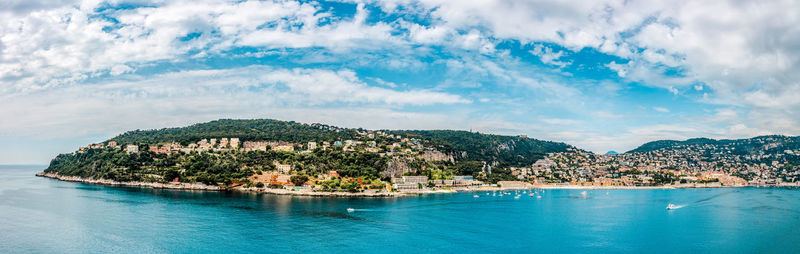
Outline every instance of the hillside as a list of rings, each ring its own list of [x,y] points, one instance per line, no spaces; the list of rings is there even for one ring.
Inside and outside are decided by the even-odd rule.
[[[744,139],[724,139],[718,140],[706,138],[696,138],[683,141],[667,140],[661,140],[646,143],[626,153],[643,152],[648,152],[663,149],[682,149],[691,146],[729,147],[731,150],[741,154],[742,153],[763,150],[768,153],[772,150],[776,152],[781,152],[785,150],[792,150],[800,148],[800,137],[785,136],[777,135],[771,135],[767,136],[762,136]]]
[[[415,137],[426,140],[428,145],[446,153],[454,155],[457,160],[473,160],[493,162],[498,162],[499,166],[516,166],[520,167],[529,166],[537,160],[543,158],[547,153],[558,152],[563,152],[573,147],[564,143],[545,141],[525,137],[485,134],[465,131],[443,130],[404,130],[400,131],[388,131],[397,135]]]
[[[135,130],[124,133],[109,140],[124,144],[140,143],[151,144],[166,142],[191,143],[206,138],[224,138],[237,137],[243,141],[264,140],[294,142],[302,143],[311,141],[345,139],[353,139],[356,135],[355,129],[347,129],[319,124],[306,124],[289,121],[283,121],[267,119],[241,120],[222,119],[209,122],[196,124],[187,127],[167,128],[152,130]]]
[[[507,136],[448,130],[388,130],[376,131],[266,119],[246,120],[223,119],[184,127],[129,131],[99,144],[93,144],[76,152],[57,156],[45,172],[65,175],[118,180],[161,182],[176,178],[183,182],[202,182],[208,184],[230,184],[247,181],[254,175],[277,170],[285,164],[287,168],[282,174],[315,176],[335,171],[343,177],[387,180],[404,174],[428,176],[432,179],[449,179],[454,175],[469,175],[491,182],[517,179],[508,168],[529,166],[549,153],[566,152],[572,147],[566,144],[515,136]],[[137,149],[132,153],[128,148],[129,144]],[[238,138],[236,145],[232,147],[233,138]]]
[[[702,158],[706,160],[713,160],[726,158],[732,160],[733,156],[743,156],[742,159],[735,159],[752,163],[771,163],[775,161],[779,163],[785,163],[789,165],[796,165],[800,164],[800,154],[794,151],[800,150],[800,136],[793,136],[769,135],[743,139],[724,139],[718,140],[706,138],[700,138],[690,139],[683,141],[665,140],[649,142],[625,154],[631,154],[653,152],[655,151],[686,154],[697,154],[698,158]]]
[[[222,138],[237,137],[244,141],[254,141],[258,140],[281,141],[296,143],[358,139],[358,132],[366,130],[360,129],[351,129],[319,124],[307,124],[267,119],[247,120],[222,119],[214,121],[176,128],[167,128],[155,130],[140,130],[130,131],[110,139],[122,144],[130,144],[134,143],[151,144],[167,142],[177,142],[185,144],[195,142],[205,138]],[[404,137],[420,139],[424,147],[433,147],[438,150],[454,156],[458,160],[477,160],[497,163],[503,166],[522,166],[529,165],[551,152],[561,152],[572,146],[566,144],[519,137],[476,133],[465,131],[443,130],[384,130],[385,132]]]
[[[662,140],[652,141],[644,144],[626,153],[641,152],[647,152],[667,148],[689,145],[694,145],[715,144],[719,142],[719,141],[713,139],[705,138],[696,138],[683,141],[671,140]]]

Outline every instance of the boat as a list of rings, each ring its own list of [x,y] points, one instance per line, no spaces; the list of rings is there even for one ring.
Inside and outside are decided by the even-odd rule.
[[[540,199],[541,199],[541,196],[538,196],[535,198]]]
[[[477,195],[472,196],[475,198],[478,198],[480,196],[476,194]]]
[[[355,211],[355,209],[353,208],[348,208],[346,209],[348,213],[349,211],[351,213]]]
[[[521,197],[518,195],[514,197],[514,199],[518,199]]]
[[[680,208],[680,207],[671,203],[665,208],[668,210],[674,210]]]
[[[528,195],[531,197],[533,197],[535,195],[532,193]]]

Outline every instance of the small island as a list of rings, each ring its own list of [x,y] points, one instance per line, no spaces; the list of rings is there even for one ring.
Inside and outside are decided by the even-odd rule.
[[[599,155],[579,149],[567,144],[533,139],[524,135],[508,136],[449,130],[371,130],[342,128],[320,124],[307,124],[266,119],[250,120],[234,120],[224,119],[185,127],[131,131],[97,144],[91,144],[72,153],[58,155],[39,176],[84,183],[192,190],[230,191],[247,191],[290,195],[387,197],[413,194],[464,191],[489,191],[507,189],[552,188],[679,188],[759,186],[768,185],[797,186],[800,142],[797,137],[767,136],[733,141],[704,139],[652,142],[624,154]]]

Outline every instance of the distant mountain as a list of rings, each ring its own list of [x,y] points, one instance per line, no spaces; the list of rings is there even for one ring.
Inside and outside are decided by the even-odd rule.
[[[683,141],[669,140],[663,140],[648,142],[626,153],[647,152],[663,149],[684,149],[690,146],[711,146],[715,147],[722,146],[730,147],[738,153],[742,153],[747,151],[760,150],[766,150],[779,148],[791,150],[800,147],[800,137],[796,137],[776,135],[771,135],[767,136],[762,136],[745,139],[724,139],[718,140],[707,138],[694,138]],[[772,145],[764,145],[766,144],[774,144]]]
[[[617,152],[612,150],[610,152],[609,150],[606,154],[605,152],[605,155],[616,155],[619,153]]]

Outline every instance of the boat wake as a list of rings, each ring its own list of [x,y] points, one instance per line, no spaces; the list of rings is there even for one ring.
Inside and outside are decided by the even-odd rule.
[[[345,210],[349,213],[356,212],[365,212],[374,211],[376,210],[370,209],[358,209],[352,208],[348,208]]]
[[[674,210],[682,208],[686,206],[685,204],[683,205],[676,205],[671,203],[665,208],[668,210]]]

